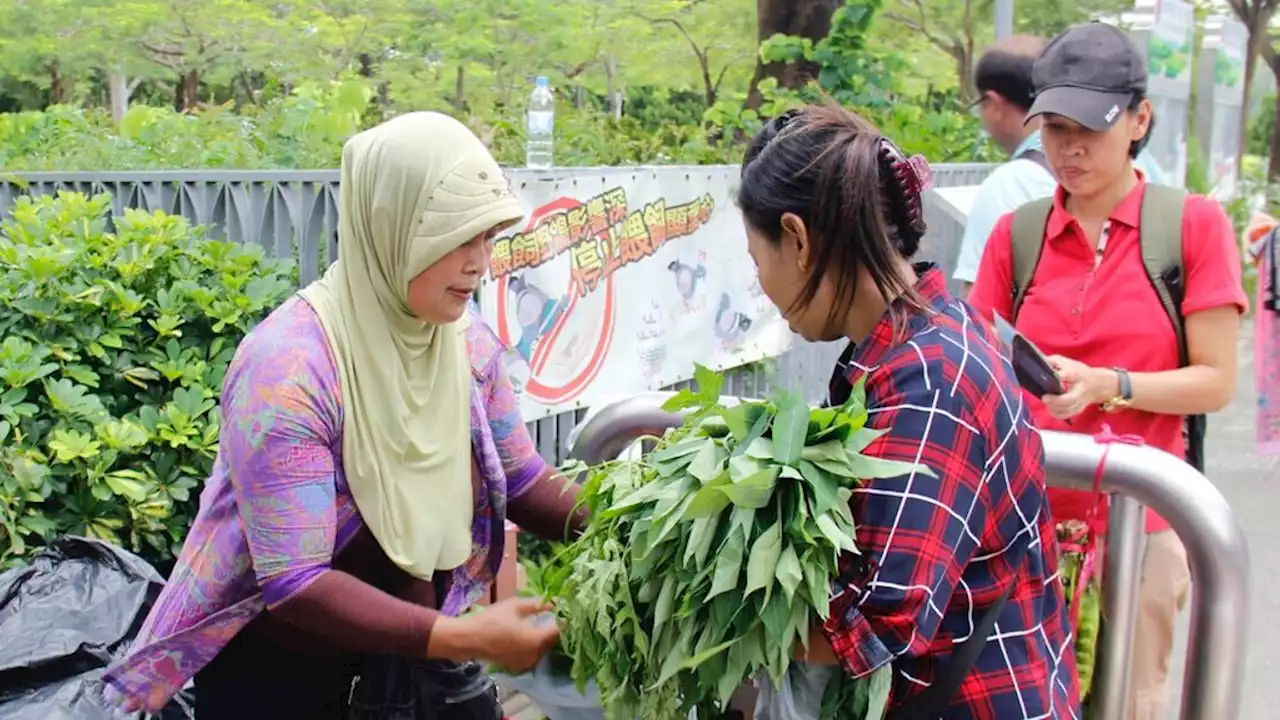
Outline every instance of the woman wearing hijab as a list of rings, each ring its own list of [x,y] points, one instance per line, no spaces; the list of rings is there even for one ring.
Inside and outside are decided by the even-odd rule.
[[[556,628],[532,623],[538,602],[505,600],[476,615],[461,615],[486,593],[500,563],[506,516],[542,536],[563,539],[571,522],[574,495],[538,455],[520,417],[495,336],[482,323],[469,301],[486,270],[492,237],[524,215],[501,169],[478,139],[456,120],[430,112],[402,116],[352,137],[343,151],[338,259],[322,278],[279,307],[245,338],[228,370],[223,389],[219,453],[176,567],[129,653],[106,673],[107,694],[125,709],[157,712],[192,678],[200,720],[342,718],[348,711],[354,677],[389,657],[412,666],[419,714],[444,719],[501,717],[493,692],[455,704],[446,685],[468,675],[456,664],[479,658],[516,671],[531,667],[557,640]]]

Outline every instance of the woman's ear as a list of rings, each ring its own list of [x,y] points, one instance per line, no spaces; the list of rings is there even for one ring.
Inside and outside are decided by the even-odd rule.
[[[793,213],[784,213],[781,219],[782,232],[781,237],[781,245],[784,256],[794,257],[799,269],[803,271],[808,267],[811,247],[804,221],[797,215]]]
[[[1153,112],[1153,108],[1149,100],[1143,99],[1139,105],[1132,113],[1134,121],[1131,125],[1130,140],[1136,142],[1144,138],[1149,131]]]

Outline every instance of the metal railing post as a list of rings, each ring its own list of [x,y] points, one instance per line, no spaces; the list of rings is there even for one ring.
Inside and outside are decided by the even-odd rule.
[[[1243,680],[1249,617],[1249,557],[1244,535],[1226,499],[1206,477],[1179,458],[1151,447],[1117,444],[1109,449],[1103,481],[1103,490],[1129,497],[1156,510],[1171,526],[1185,546],[1193,582],[1190,607],[1191,624],[1187,650],[1180,718],[1184,720],[1231,720],[1238,717]],[[1087,435],[1053,432],[1043,432],[1049,483],[1080,489],[1090,489],[1104,448]],[[1114,632],[1109,644],[1132,641],[1132,626],[1127,633]],[[1097,700],[1111,708],[1111,700],[1100,695]],[[1112,589],[1113,594],[1131,592],[1126,588]],[[1132,589],[1132,602],[1136,602],[1136,588]],[[1118,604],[1118,596],[1107,601]],[[1124,714],[1103,717],[1124,718]]]
[[[1123,495],[1113,495],[1111,499],[1106,540],[1104,547],[1105,563],[1103,574],[1103,615],[1106,619],[1107,630],[1099,639],[1095,683],[1096,693],[1092,699],[1094,720],[1124,720],[1128,718],[1131,695],[1133,644],[1138,612],[1138,596],[1145,539],[1145,508],[1134,499]]]
[[[1112,494],[1106,568],[1105,606],[1108,626],[1100,652],[1095,700],[1101,720],[1126,717],[1130,686],[1129,668],[1137,605],[1144,535],[1144,506],[1150,506],[1168,522],[1185,545],[1194,585],[1191,602],[1191,621],[1180,715],[1181,720],[1234,720],[1239,714],[1248,628],[1249,578],[1248,551],[1240,525],[1221,493],[1203,475],[1178,458],[1155,448],[1114,444],[1107,454],[1101,489]],[[657,435],[680,422],[680,414],[661,411],[661,406],[672,394],[654,392],[634,396],[602,407],[577,429],[570,455],[590,464],[613,459],[642,435]],[[1047,481],[1052,485],[1090,490],[1105,447],[1086,435],[1044,431]]]

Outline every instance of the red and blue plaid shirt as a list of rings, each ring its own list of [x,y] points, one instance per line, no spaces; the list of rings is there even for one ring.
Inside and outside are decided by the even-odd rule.
[[[920,265],[915,289],[931,312],[912,311],[901,299],[895,303],[902,320],[896,333],[888,312],[832,379],[832,403],[844,402],[852,384],[864,377],[870,426],[888,431],[864,450],[869,455],[923,464],[937,477],[915,474],[869,481],[852,496],[860,557],[848,556],[824,631],[845,670],[857,678],[893,662],[892,707],[928,688],[939,670],[1011,584],[1013,588],[975,664],[958,689],[945,716],[947,720],[1075,719],[1081,715],[1072,638],[1057,569],[1057,546],[1045,488],[1043,448],[1009,364],[992,330],[971,308],[948,293],[940,270]]]

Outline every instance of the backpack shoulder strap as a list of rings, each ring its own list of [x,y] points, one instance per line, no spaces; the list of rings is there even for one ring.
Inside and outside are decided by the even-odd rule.
[[[1011,275],[1013,282],[1012,292],[1013,298],[1011,323],[1015,320],[1027,289],[1031,283],[1043,249],[1047,222],[1053,203],[1053,198],[1041,198],[1029,202],[1017,208],[1014,213],[1011,231],[1011,248],[1012,252]]]
[[[1182,219],[1187,192],[1180,188],[1149,183],[1145,189],[1141,207],[1139,236],[1142,256],[1147,274],[1163,305],[1177,336],[1181,365],[1185,366],[1189,361],[1181,305],[1185,289],[1185,274],[1183,254]]]
[[[1179,188],[1149,183],[1145,190],[1141,209],[1139,239],[1146,272],[1164,307],[1177,337],[1180,366],[1189,365],[1189,352],[1181,306],[1185,291],[1185,275],[1182,224],[1187,192]],[[1205,441],[1207,422],[1206,415],[1200,414],[1187,417],[1184,426],[1187,462],[1201,472],[1205,471]]]

